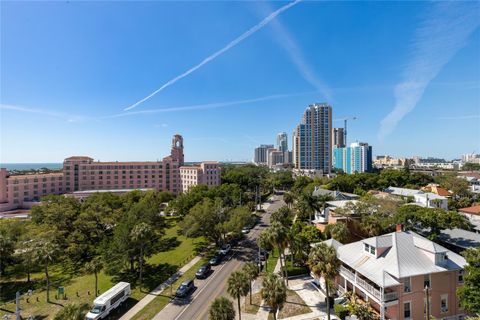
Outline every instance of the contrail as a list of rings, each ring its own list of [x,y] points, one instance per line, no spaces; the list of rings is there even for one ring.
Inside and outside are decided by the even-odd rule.
[[[219,108],[245,104],[258,102],[284,98],[298,96],[306,95],[310,94],[317,93],[317,91],[308,91],[304,92],[296,93],[279,94],[247,99],[241,100],[221,102],[183,106],[152,109],[135,111],[125,112],[113,115],[103,117],[100,119],[107,119],[123,117],[135,115],[153,114],[160,113],[175,112],[184,111],[199,110]]]
[[[427,18],[417,30],[412,45],[412,57],[405,69],[402,81],[395,86],[395,107],[381,122],[378,137],[381,142],[386,136],[393,132],[398,123],[410,112],[415,108],[430,83],[440,72],[443,68],[467,42],[467,40],[480,24],[478,12],[478,3],[456,2],[435,2]]]
[[[229,43],[224,47],[206,58],[201,62],[197,65],[193,67],[176,77],[170,80],[149,95],[126,108],[123,110],[126,111],[131,110],[154,96],[155,95],[166,88],[175,83],[179,80],[187,76],[224,53],[238,44],[249,37],[256,32],[261,29],[276,17],[283,12],[287,10],[301,1],[302,0],[296,0],[282,7],[275,11],[265,18],[259,23],[251,28],[241,35]]]

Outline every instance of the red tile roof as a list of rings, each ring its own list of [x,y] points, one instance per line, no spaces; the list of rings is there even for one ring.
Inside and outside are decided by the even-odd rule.
[[[474,214],[480,215],[480,205],[475,205],[473,206],[459,209],[458,211],[465,213]]]

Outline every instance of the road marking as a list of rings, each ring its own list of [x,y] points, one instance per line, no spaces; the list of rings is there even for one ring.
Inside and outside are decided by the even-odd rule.
[[[192,299],[189,304],[187,304],[177,317],[174,318],[174,320],[180,319],[178,318],[189,308],[197,296],[198,297],[201,293],[215,277],[215,276],[219,274],[220,270],[222,270],[228,263],[223,264],[219,269],[214,270],[219,272],[214,273],[205,283],[204,285],[197,293]],[[232,261],[232,259],[236,254],[235,252],[228,260],[228,261]]]

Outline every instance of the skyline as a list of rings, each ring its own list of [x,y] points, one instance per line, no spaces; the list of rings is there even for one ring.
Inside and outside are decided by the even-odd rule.
[[[477,2],[413,3],[375,3],[299,2],[275,3],[24,3],[2,2],[1,21],[1,163],[24,162],[58,162],[71,155],[86,155],[103,160],[156,160],[167,154],[171,135],[178,132],[185,137],[185,161],[216,160],[251,160],[255,146],[275,142],[276,134],[285,130],[291,147],[293,129],[310,103],[326,102],[333,106],[333,120],[352,115],[359,119],[348,123],[348,144],[356,140],[372,144],[374,155],[387,154],[398,156],[433,156],[451,159],[473,151],[480,152],[480,6]],[[342,127],[344,122],[336,121],[333,127]]]

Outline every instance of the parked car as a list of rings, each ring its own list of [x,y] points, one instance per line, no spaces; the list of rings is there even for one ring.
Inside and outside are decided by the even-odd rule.
[[[211,270],[211,265],[209,264],[203,264],[196,273],[196,278],[201,279],[205,279],[209,274]]]
[[[250,232],[250,228],[248,227],[244,227],[241,232],[243,233],[241,234],[248,234]]]
[[[192,279],[190,279],[183,282],[176,291],[176,297],[181,298],[183,298],[187,296],[194,288],[194,280]]]
[[[216,255],[212,257],[209,261],[210,265],[214,265],[213,266],[220,264],[220,263],[222,259],[221,255]]]
[[[264,250],[260,250],[259,256],[260,256],[261,261],[265,261],[268,257],[269,254],[268,251]]]
[[[230,244],[226,244],[222,246],[219,252],[219,253],[223,255],[227,255],[230,251],[231,250],[231,246]]]

